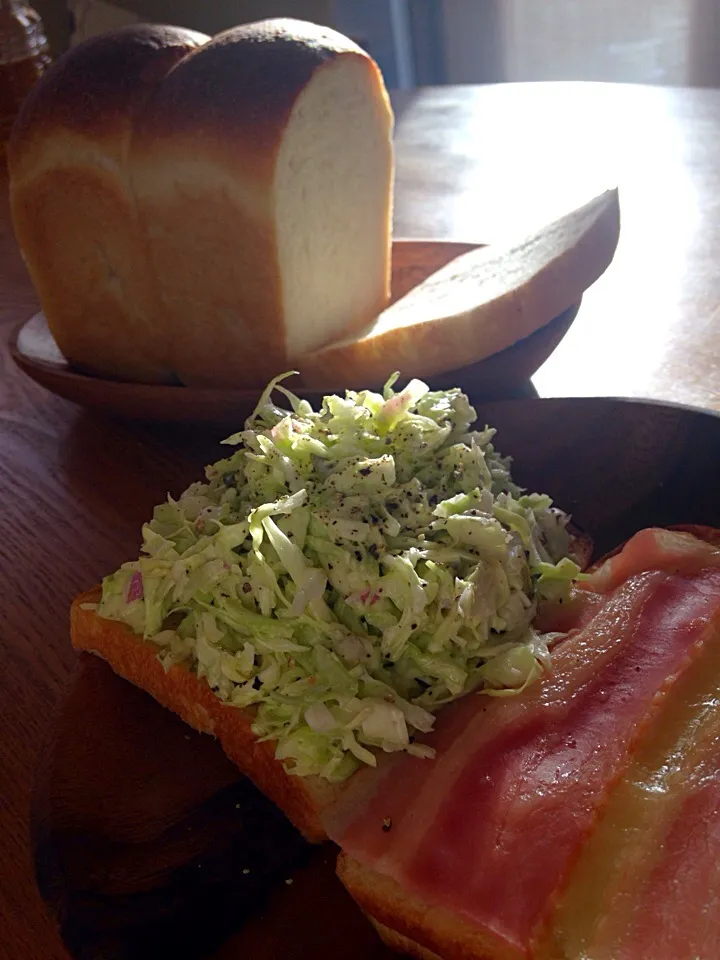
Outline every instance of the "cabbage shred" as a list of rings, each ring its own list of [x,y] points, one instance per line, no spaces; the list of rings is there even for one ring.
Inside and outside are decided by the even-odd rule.
[[[510,478],[510,461],[495,450],[493,428],[472,429],[477,415],[460,389],[433,391],[416,379],[395,393],[393,377],[382,393],[365,391],[325,397],[318,411],[283,387],[280,377],[270,383],[245,429],[226,440],[233,453],[206,469],[206,481],[193,484],[176,500],[169,497],[143,529],[142,555],[105,579],[98,614],[121,621],[155,645],[166,670],[179,663],[203,677],[222,702],[254,710],[254,733],[276,742],[276,755],[291,773],[343,780],[362,764],[376,765],[378,752],[404,750],[419,756],[433,755],[420,736],[432,730],[436,708],[474,690],[492,696],[518,695],[549,668],[552,635],[541,635],[531,626],[540,597],[561,598],[580,571],[571,557],[566,515],[554,508],[548,496],[524,493]],[[288,410],[275,403],[276,392],[284,396]]]

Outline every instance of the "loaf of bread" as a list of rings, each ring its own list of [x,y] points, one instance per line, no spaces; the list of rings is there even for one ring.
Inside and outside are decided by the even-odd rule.
[[[33,88],[17,118],[8,149],[11,210],[16,236],[51,330],[63,354],[76,366],[123,379],[160,382],[173,379],[164,348],[167,332],[157,329],[152,275],[149,269],[145,238],[138,219],[127,163],[134,117],[176,63],[210,38],[178,27],[131,26],[90,39],[60,59]]]
[[[78,367],[127,379],[206,385],[255,386],[293,365],[294,358],[368,326],[389,298],[393,115],[378,66],[361,48],[333,30],[294,20],[270,20],[235,28],[213,39],[169,28],[136,27],[92,40],[69,52],[38,85],[21,113],[9,146],[13,214],[17,235],[53,333],[63,353]]]

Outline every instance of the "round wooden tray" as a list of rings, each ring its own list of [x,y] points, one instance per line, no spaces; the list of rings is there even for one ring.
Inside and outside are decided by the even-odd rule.
[[[104,379],[74,370],[61,354],[42,313],[38,313],[17,329],[10,343],[10,352],[17,365],[31,378],[50,391],[81,406],[110,415],[134,420],[199,423],[223,423],[234,427],[252,412],[258,397],[258,389],[234,390],[139,384]],[[432,378],[432,385],[438,387],[481,383],[483,397],[513,397],[556,348],[577,315],[577,304],[529,336],[479,363]],[[398,299],[452,259],[482,245],[452,241],[396,240],[393,245],[393,300]],[[298,395],[317,403],[321,394],[297,388]],[[334,392],[344,392],[344,384],[338,384]]]
[[[318,960],[321,956],[354,960],[391,956],[334,876],[335,849],[331,845],[312,849],[224,756],[214,740],[195,733],[96,659],[83,655],[73,684],[52,727],[37,780],[33,804],[34,853],[39,887],[73,957],[83,960],[148,960],[160,957],[224,960]],[[478,404],[480,419],[499,428],[499,449],[516,457],[515,474],[519,483],[550,493],[594,539],[599,556],[643,526],[697,523],[720,527],[720,508],[714,483],[720,439],[720,416],[681,407],[635,401],[592,399],[518,400]],[[137,522],[129,504],[113,513],[119,538],[132,536]]]

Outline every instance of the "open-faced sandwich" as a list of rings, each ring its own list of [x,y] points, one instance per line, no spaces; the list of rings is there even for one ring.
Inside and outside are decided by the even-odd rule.
[[[143,532],[143,553],[72,605],[72,638],[76,649],[92,651],[199,730],[216,734],[226,752],[312,841],[330,837],[342,848],[338,875],[390,945],[418,957],[559,960],[563,958],[714,958],[720,915],[716,897],[720,784],[718,697],[720,690],[720,535],[706,528],[641,531],[606,561],[588,569],[590,545],[545,495],[518,489],[487,428],[460,390],[431,391],[422,383],[327,397],[316,411],[274,381],[242,431],[229,439],[231,455],[207,468],[206,479],[158,507]]]
[[[398,393],[388,384],[383,395],[369,391],[325,398],[318,412],[273,381],[243,431],[225,441],[237,449],[207,469],[206,480],[158,507],[144,530],[143,555],[106,579],[100,591],[80,599],[73,607],[73,641],[78,648],[93,650],[200,730],[216,733],[228,755],[281,807],[310,840],[326,837],[318,814],[339,796],[354,771],[398,750],[429,758],[433,751],[421,743],[440,707],[477,688],[491,695],[516,695],[536,682],[548,665],[554,634],[543,635],[532,627],[539,598],[563,594],[590,554],[585,540],[571,538],[566,516],[552,507],[549,497],[520,491],[510,478],[509,463],[494,450],[492,428],[474,429],[475,413],[460,389],[436,392],[414,380]],[[284,411],[272,399],[279,390],[291,402]]]

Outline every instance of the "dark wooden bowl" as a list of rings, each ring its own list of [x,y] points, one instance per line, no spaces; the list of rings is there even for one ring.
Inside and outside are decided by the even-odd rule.
[[[61,354],[41,312],[17,328],[10,344],[11,357],[26,374],[46,389],[79,405],[111,416],[139,420],[197,423],[223,423],[235,428],[252,412],[259,395],[258,389],[236,390],[138,384],[105,379],[74,370]],[[476,364],[432,378],[433,385],[482,384],[483,397],[513,397],[552,353],[568,330],[578,311],[578,305],[574,305],[526,338]],[[396,240],[393,245],[393,301],[398,299],[452,259],[482,245],[449,241],[415,240]],[[317,404],[323,395],[292,386],[290,380],[287,384],[301,396]],[[344,392],[344,385],[339,382],[334,392]]]
[[[74,682],[54,722],[38,775],[33,807],[34,851],[39,887],[74,957],[90,960],[144,960],[152,957],[272,960],[329,957],[351,960],[390,956],[334,876],[334,847],[309,848],[275,809],[243,778],[211,739],[193,732],[144,694],[112,674],[102,661],[83,655]],[[720,508],[716,488],[720,416],[683,407],[614,399],[510,400],[479,405],[480,419],[498,427],[498,448],[515,456],[518,482],[550,493],[594,539],[599,556],[643,526],[697,523],[720,527]],[[198,469],[211,456],[206,439],[194,440],[187,430],[174,439],[164,430],[165,456],[171,445]],[[132,537],[137,521],[133,504],[118,508],[117,537]]]

